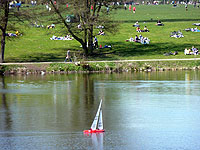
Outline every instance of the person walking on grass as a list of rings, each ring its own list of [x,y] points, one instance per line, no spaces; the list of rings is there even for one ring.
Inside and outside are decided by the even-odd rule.
[[[124,9],[127,10],[127,6],[125,2],[124,7]]]
[[[129,11],[131,11],[131,4],[129,4]]]
[[[98,49],[98,41],[96,36],[95,35],[94,42],[94,48],[97,49]]]
[[[188,5],[189,4],[185,3],[185,10],[188,11]]]
[[[70,54],[70,50],[68,50],[67,53],[66,57],[64,62],[68,62],[66,61],[72,62]]]
[[[133,7],[133,13],[137,12],[136,11],[136,7]]]

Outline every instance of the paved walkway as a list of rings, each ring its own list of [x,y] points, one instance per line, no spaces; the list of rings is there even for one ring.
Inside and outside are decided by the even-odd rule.
[[[147,61],[145,62],[158,61],[189,61],[196,60],[200,60],[200,58],[190,58],[186,59],[152,59],[136,60],[118,60],[104,61],[83,61],[87,63],[88,62],[88,63],[91,62],[141,62],[139,61],[143,62]],[[22,63],[0,63],[0,65],[24,65],[31,64],[29,65],[34,64],[32,65],[37,64],[44,64],[59,63],[67,63],[65,62],[24,62]]]

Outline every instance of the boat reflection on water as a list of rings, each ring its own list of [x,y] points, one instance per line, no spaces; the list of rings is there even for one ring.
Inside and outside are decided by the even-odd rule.
[[[86,134],[86,133],[83,135],[90,137],[91,139],[92,144],[93,148],[93,149],[98,150],[103,150],[103,139],[104,133],[90,133]]]
[[[95,149],[102,150],[103,150],[103,139],[104,133],[93,133],[91,134],[92,142],[92,143]]]

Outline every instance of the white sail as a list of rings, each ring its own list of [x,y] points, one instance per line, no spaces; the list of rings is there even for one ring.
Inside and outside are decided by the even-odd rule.
[[[91,126],[92,131],[93,130],[96,130],[99,117],[100,110],[101,108],[102,101],[101,99],[98,110],[95,117],[93,122]]]
[[[102,114],[102,110],[100,110],[100,114],[99,118],[98,127],[99,130],[103,130],[103,121]]]

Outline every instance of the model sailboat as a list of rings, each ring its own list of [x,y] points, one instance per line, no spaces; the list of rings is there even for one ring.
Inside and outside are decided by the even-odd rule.
[[[101,107],[102,103],[102,101],[101,99],[98,110],[97,111],[96,115],[93,122],[91,126],[91,129],[89,130],[85,130],[82,132],[87,133],[92,133],[101,132],[105,132],[105,130],[103,128],[103,124],[102,111]]]

